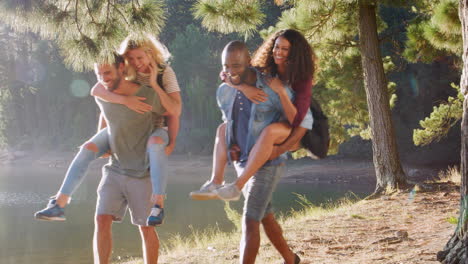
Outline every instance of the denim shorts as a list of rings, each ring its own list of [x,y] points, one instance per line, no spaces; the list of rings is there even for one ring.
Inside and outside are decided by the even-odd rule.
[[[259,169],[257,173],[248,181],[243,189],[243,194],[245,199],[244,203],[243,214],[244,217],[258,221],[260,221],[269,213],[274,212],[271,203],[273,194],[281,177],[285,175],[286,169],[285,163],[283,162],[278,165],[265,166]],[[244,168],[236,161],[234,165],[238,176],[241,175]]]
[[[130,210],[132,224],[142,226],[146,226],[146,220],[150,213],[152,205],[151,200],[152,189],[151,186],[150,177],[136,178],[120,174],[104,167],[102,170],[103,174],[97,191],[98,197],[96,207],[96,215],[113,215],[114,221],[119,222],[123,220],[128,207]]]

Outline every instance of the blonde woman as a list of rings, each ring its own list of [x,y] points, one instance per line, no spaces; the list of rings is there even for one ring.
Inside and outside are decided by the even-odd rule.
[[[148,36],[140,41],[128,38],[121,44],[120,53],[124,56],[126,67],[126,78],[141,85],[145,85],[152,88],[156,95],[154,101],[148,104],[143,101],[147,98],[135,96],[126,96],[111,92],[98,83],[92,89],[91,94],[106,101],[124,105],[136,112],[141,113],[152,111],[155,127],[154,132],[147,141],[147,150],[150,166],[150,172],[153,190],[152,199],[154,206],[147,220],[147,224],[154,226],[162,224],[164,216],[164,200],[167,182],[167,158],[172,152],[176,143],[176,139],[179,128],[179,118],[182,106],[180,91],[175,74],[171,67],[166,63],[170,55],[166,48],[154,38]],[[64,209],[71,196],[83,180],[90,162],[95,159],[112,150],[107,138],[107,131],[101,119],[100,131],[83,145],[70,165],[60,189],[56,196],[51,199],[47,207],[35,214],[36,218],[42,220],[52,220],[61,221],[65,220]],[[163,128],[165,116],[167,121],[167,128]]]

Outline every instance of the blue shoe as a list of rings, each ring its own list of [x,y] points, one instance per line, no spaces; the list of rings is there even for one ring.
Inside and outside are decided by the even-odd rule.
[[[150,226],[158,226],[162,224],[163,223],[164,215],[164,209],[159,206],[160,205],[155,205],[151,210],[151,212],[148,218],[147,219],[147,225]]]
[[[42,210],[35,213],[34,217],[39,220],[58,221],[64,221],[66,220],[64,210],[64,208],[60,208],[56,203],[56,201],[53,197],[49,202],[46,208]]]

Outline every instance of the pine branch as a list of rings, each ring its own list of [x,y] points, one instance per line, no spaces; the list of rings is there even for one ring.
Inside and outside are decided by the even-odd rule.
[[[95,22],[94,15],[93,17],[92,12],[89,6],[88,1],[89,0],[85,0],[86,8],[87,6],[88,13],[91,18],[91,22],[94,24],[98,24]]]
[[[202,25],[210,31],[217,31],[223,33],[231,33],[235,32],[244,33],[248,35],[255,31],[257,26],[261,24],[265,16],[266,15],[261,12],[258,0],[198,0],[193,9],[195,18],[202,19]]]
[[[79,23],[78,16],[78,6],[79,0],[74,0],[76,1],[75,4],[75,20],[78,32],[79,32],[82,37],[86,36],[85,35],[81,30],[81,27]]]
[[[335,3],[334,1],[332,6],[325,15],[322,15],[318,17],[320,18],[316,25],[310,25],[312,26],[308,29],[313,31],[311,32],[313,33],[308,33],[306,37],[309,37],[313,36],[322,29],[325,24],[328,23],[334,13],[336,9],[336,1]]]
[[[346,39],[340,42],[336,41],[337,42],[331,41],[329,41],[325,44],[327,45],[334,46],[342,49],[346,49],[352,47],[358,47],[359,45],[359,44],[353,41],[347,40]]]
[[[130,26],[130,24],[126,17],[125,16],[119,8],[114,4],[112,4],[112,6],[122,18],[127,25],[128,26]]]
[[[67,4],[64,9],[64,11],[68,11],[67,10],[69,6],[72,1],[73,0],[69,0]]]
[[[420,121],[420,125],[423,129],[413,129],[413,140],[416,146],[423,145],[421,146],[427,145],[431,143],[440,141],[444,137],[446,137],[451,127],[457,124],[457,123],[462,117],[463,111],[462,107],[463,103],[463,96],[460,92],[459,87],[452,84],[452,87],[458,91],[458,95],[455,97],[449,97],[446,102],[441,103],[439,106],[433,108],[433,111],[428,118],[427,116],[424,120]]]
[[[109,21],[110,7],[110,1],[112,0],[107,0],[107,5],[106,18],[106,22],[105,24],[107,25]]]

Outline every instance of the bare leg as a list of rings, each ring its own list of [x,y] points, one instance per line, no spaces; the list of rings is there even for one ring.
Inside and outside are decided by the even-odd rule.
[[[275,145],[280,144],[286,140],[290,134],[291,128],[288,124],[284,123],[273,123],[266,127],[262,132],[259,138],[250,152],[246,166],[243,172],[236,181],[236,186],[241,190],[247,181],[267,162],[272,154]]]
[[[217,131],[214,147],[213,154],[213,165],[212,169],[211,182],[218,184],[222,184],[224,180],[224,175],[225,169],[228,159],[227,153],[227,149],[225,137],[226,123],[222,123],[224,124],[219,125]]]
[[[155,264],[158,262],[159,240],[158,236],[154,228],[153,227],[145,226],[141,226],[139,227],[142,240],[143,253],[144,259],[144,263],[147,264]]]
[[[161,208],[164,208],[164,203],[165,195],[153,194],[152,193],[152,197],[151,202],[152,200],[153,204],[157,205]]]
[[[242,236],[240,246],[240,263],[245,264],[251,264],[255,263],[255,260],[259,250],[260,244],[260,222],[244,217],[243,222],[242,229]]]
[[[70,196],[65,194],[59,193],[58,193],[56,197],[56,203],[59,207],[63,208],[67,205],[69,200],[70,200]]]
[[[226,165],[228,160],[228,156],[226,143],[225,136],[226,127],[226,123],[218,125],[216,137],[214,145],[213,156],[212,170],[211,175],[211,179],[203,184],[200,189],[196,191],[190,192],[190,197],[195,200],[205,200],[218,199],[218,196],[213,192],[218,188],[220,188],[224,181],[224,174]]]
[[[97,215],[95,218],[95,229],[93,242],[94,260],[94,264],[107,264],[110,262],[110,258],[112,247],[112,233],[111,229],[113,216],[111,215]]]
[[[277,250],[282,256],[287,264],[294,263],[295,258],[295,254],[292,252],[283,236],[282,230],[280,226],[272,213],[268,213],[262,220],[262,224],[265,232],[267,236],[271,242]]]

